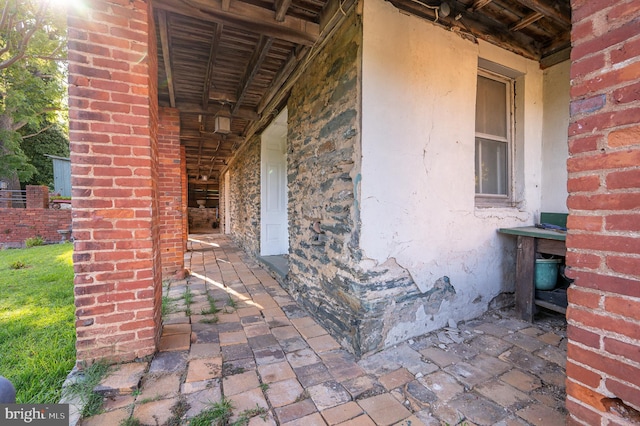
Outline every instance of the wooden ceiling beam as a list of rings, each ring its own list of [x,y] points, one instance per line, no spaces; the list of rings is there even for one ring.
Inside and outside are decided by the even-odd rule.
[[[162,10],[158,10],[158,18],[162,52],[165,71],[167,78],[167,82],[171,107],[174,108],[176,103],[175,98],[175,91],[172,71],[169,29],[167,23],[166,13]]]
[[[247,94],[248,90],[259,71],[273,43],[273,38],[262,36],[254,51],[251,59],[246,69],[237,93],[237,100],[232,110],[232,115],[234,115],[239,109],[244,99]]]
[[[205,110],[201,105],[189,103],[177,103],[176,106],[179,110],[181,114],[189,114],[210,115],[214,116],[224,112],[232,118],[242,119],[252,121],[258,120],[260,116],[254,109],[243,107],[239,108],[234,115],[228,105],[213,104],[208,106]]]
[[[538,12],[562,25],[562,26],[566,28],[570,28],[571,24],[571,19],[570,15],[566,14],[549,4],[542,0],[515,0],[520,4],[536,12]]]
[[[215,24],[215,29],[211,44],[204,83],[204,87],[202,99],[202,108],[207,109],[210,96],[210,92],[212,83],[213,75],[213,69],[215,62],[216,56],[222,33],[223,28],[223,24]]]
[[[286,16],[286,14],[292,2],[292,0],[276,0],[275,4],[275,8],[276,12],[275,19],[278,22],[283,22]]]
[[[299,50],[293,49],[283,67],[282,67],[258,105],[257,110],[258,114],[261,115],[267,105],[273,98],[293,72],[301,59],[308,53],[309,48],[303,45]]]
[[[261,34],[297,44],[313,45],[320,35],[319,24],[299,18],[288,16],[281,22],[276,21],[275,11],[241,1],[232,2],[228,10],[223,10],[222,0],[155,0],[152,5],[156,9],[160,9],[170,12],[203,20],[209,22],[219,23],[253,33]]]
[[[469,11],[474,12],[478,10],[479,10],[487,5],[493,1],[491,0],[475,0],[472,5],[468,8]]]
[[[345,14],[355,2],[355,0],[329,0],[326,4],[320,16],[320,30],[322,34],[325,34],[333,28],[335,27],[336,23],[340,21]]]
[[[539,12],[534,12],[523,18],[518,22],[509,27],[510,31],[518,31],[530,25],[535,22],[544,17],[544,15]]]

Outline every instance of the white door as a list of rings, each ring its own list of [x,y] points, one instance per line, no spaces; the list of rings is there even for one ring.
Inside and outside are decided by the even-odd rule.
[[[287,135],[287,112],[285,108],[261,135],[261,256],[288,254],[289,248],[288,236],[287,207],[286,141]]]
[[[224,207],[224,219],[225,217],[224,232],[226,235],[231,233],[231,214],[230,201],[231,203],[230,196],[230,175],[228,170],[224,175],[224,202],[225,200]]]

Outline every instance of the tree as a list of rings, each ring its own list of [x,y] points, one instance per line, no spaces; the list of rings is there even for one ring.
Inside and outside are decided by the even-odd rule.
[[[19,180],[27,180],[36,172],[21,148],[21,139],[26,135],[19,133],[20,129],[28,125],[41,130],[43,123],[56,123],[56,113],[62,110],[66,90],[64,61],[66,57],[66,46],[64,14],[53,11],[49,6],[49,0],[0,0],[2,9],[0,19],[0,178],[8,183],[10,189],[19,189]]]
[[[35,167],[36,171],[28,180],[21,180],[23,185],[43,185],[52,187],[53,181],[53,160],[45,155],[53,155],[63,157],[69,157],[69,140],[63,129],[58,125],[53,125],[45,124],[44,130],[36,128],[31,125],[27,125],[20,130],[20,134],[24,135],[21,141],[21,149],[28,159],[30,164]]]

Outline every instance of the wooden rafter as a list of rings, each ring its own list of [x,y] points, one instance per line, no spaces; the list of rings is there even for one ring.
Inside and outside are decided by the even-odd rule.
[[[562,25],[566,27],[571,27],[571,20],[570,16],[563,13],[557,9],[545,2],[540,0],[515,0],[520,4],[534,11],[538,12]]]
[[[279,22],[285,21],[284,20],[287,12],[291,4],[292,0],[276,0],[275,5],[275,9],[276,11],[275,20]]]
[[[471,11],[472,12],[474,12],[479,10],[484,7],[488,4],[492,2],[492,0],[475,0],[472,5],[467,9]]]
[[[159,29],[161,42],[161,46],[164,62],[165,71],[167,78],[167,82],[171,107],[175,109],[175,92],[171,62],[171,51],[170,46],[169,31],[167,23],[166,13],[160,9],[158,12]]]
[[[216,24],[214,34],[212,39],[211,46],[204,83],[204,87],[202,99],[202,106],[206,111],[210,97],[210,92],[213,76],[213,69],[219,44],[221,37],[223,28],[223,24]]]
[[[319,26],[315,23],[287,15],[283,22],[275,21],[275,11],[240,1],[233,2],[226,12],[222,7],[222,0],[191,0],[187,1],[181,0],[155,0],[153,8],[160,9],[210,22],[226,24],[251,33],[257,33],[298,44],[311,45],[315,43],[319,35]]]
[[[251,84],[257,75],[260,68],[270,49],[273,42],[273,38],[262,36],[254,51],[251,59],[246,69],[239,88],[237,96],[237,100],[232,110],[232,115],[234,115],[239,109],[246,95]]]
[[[223,113],[232,117],[252,121],[258,120],[260,116],[256,111],[250,108],[242,107],[237,110],[235,114],[232,115],[230,107],[226,105],[215,104],[209,105],[205,108],[198,104],[186,103],[177,103],[176,107],[180,110],[181,114],[191,114],[210,115],[214,116]]]
[[[512,25],[509,29],[512,31],[518,31],[530,25],[535,22],[544,17],[544,15],[538,12],[534,12],[523,18],[518,22]]]
[[[308,54],[309,48],[305,46],[297,51],[295,49],[290,54],[284,66],[280,70],[278,74],[274,79],[271,85],[258,105],[257,111],[260,116],[266,107],[266,106],[281,89],[283,85],[292,74],[299,62],[301,58]]]

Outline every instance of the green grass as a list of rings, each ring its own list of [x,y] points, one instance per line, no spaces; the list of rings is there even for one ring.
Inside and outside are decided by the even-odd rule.
[[[58,403],[62,384],[75,362],[75,340],[72,257],[73,248],[72,244],[58,244],[24,249],[0,251],[0,373],[13,383],[17,391],[17,403]],[[12,265],[25,264],[16,270]]]

